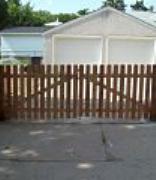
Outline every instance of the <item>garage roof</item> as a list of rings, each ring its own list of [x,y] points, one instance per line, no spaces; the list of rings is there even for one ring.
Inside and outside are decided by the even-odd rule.
[[[152,12],[139,12],[139,11],[125,12],[127,13],[119,11],[111,7],[107,7],[102,9],[101,9],[87,15],[83,16],[79,18],[68,22],[55,28],[49,30],[44,32],[44,35],[46,35],[50,33],[57,32],[58,30],[70,27],[70,25],[73,25],[78,23],[84,20],[86,20],[93,17],[98,15],[106,11],[112,11],[126,17],[131,19],[132,20],[137,22],[138,23],[142,24],[142,25],[151,29],[155,31],[156,29],[156,13]]]
[[[43,27],[45,26],[41,27],[34,27],[30,26],[32,27],[14,27],[5,29],[1,31],[0,30],[0,34],[18,34],[16,33],[21,34],[40,34],[52,28],[50,27]]]
[[[145,22],[146,23],[152,24],[151,25],[156,27],[156,13],[155,12],[145,11],[147,12],[141,11],[132,11],[127,14],[129,14]]]

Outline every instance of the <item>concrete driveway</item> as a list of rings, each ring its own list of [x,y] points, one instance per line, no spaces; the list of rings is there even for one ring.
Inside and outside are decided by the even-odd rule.
[[[0,124],[0,180],[78,180],[138,180],[156,180],[156,124],[150,124],[108,124],[98,125],[94,124],[88,125],[90,124],[68,124],[64,125],[58,124],[57,125],[51,124],[8,124]]]

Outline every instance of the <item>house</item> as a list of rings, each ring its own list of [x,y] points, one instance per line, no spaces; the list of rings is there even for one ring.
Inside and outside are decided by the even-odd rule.
[[[109,7],[108,7],[79,18],[72,21],[50,30],[44,32],[45,42],[44,63],[51,64],[82,64],[124,64],[152,64],[156,63],[156,14],[151,12],[137,12],[125,13]]]
[[[57,18],[56,21],[52,22],[45,23],[45,26],[55,27],[63,24],[63,23],[59,21],[59,18]]]
[[[43,41],[44,43],[43,37],[43,33],[49,29],[51,27],[15,27],[11,28],[5,29],[1,31],[0,30],[1,46],[1,50],[0,48],[2,58],[10,58],[24,59],[28,59],[33,61],[33,63],[40,63],[40,62],[43,57],[43,45],[44,47]]]

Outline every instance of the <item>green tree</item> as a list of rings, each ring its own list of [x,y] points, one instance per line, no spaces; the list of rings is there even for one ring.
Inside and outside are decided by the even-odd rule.
[[[8,24],[10,26],[32,26],[33,24],[33,9],[30,3],[29,2],[24,5],[21,4],[20,0],[9,0],[8,3],[8,15],[9,13]]]
[[[76,13],[69,13],[51,14],[50,12],[46,11],[34,11],[34,10],[30,3],[27,3],[23,5],[21,2],[21,0],[0,0],[0,28],[16,26],[42,26],[46,23],[48,22],[55,21],[58,17],[60,21],[64,23],[79,17]],[[83,14],[87,13],[88,10],[87,9],[82,11],[79,13]]]
[[[20,9],[21,7],[20,0],[8,0],[8,26],[18,26],[20,23],[20,17],[21,19],[20,15],[21,15]]]
[[[83,16],[89,14],[89,9],[85,8],[85,9],[80,10],[76,13],[78,13],[78,15]]]
[[[28,3],[22,6],[20,6],[20,18],[19,25],[22,26],[29,26],[33,25],[33,9],[30,4],[31,3]]]
[[[140,11],[147,11],[151,9],[147,7],[146,7],[144,3],[144,0],[137,0],[136,3],[131,5],[131,7],[133,10]]]
[[[8,3],[16,4],[18,6],[22,5],[21,4],[21,0],[7,0]]]
[[[71,20],[78,18],[79,16],[73,13],[61,13],[57,15],[56,14],[57,18],[59,18],[60,21],[64,23],[65,23]]]
[[[105,1],[104,1],[102,6],[101,7],[101,8],[106,7],[112,7],[116,9],[121,11],[125,11],[126,5],[124,1],[125,0],[107,0]]]
[[[49,11],[45,11],[41,10],[39,11],[34,11],[33,14],[33,25],[36,26],[43,26],[45,23],[55,21],[57,17],[56,15],[52,15]]]
[[[7,24],[8,16],[8,10],[7,12],[8,6],[6,0],[0,0],[0,29],[4,28]]]

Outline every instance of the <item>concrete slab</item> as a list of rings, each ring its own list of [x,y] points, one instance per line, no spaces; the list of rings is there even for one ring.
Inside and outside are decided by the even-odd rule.
[[[133,179],[140,180],[156,180],[156,173],[155,169],[156,165],[156,158],[155,154],[156,150],[156,143],[154,143],[156,138],[156,125],[152,124],[115,124],[111,125],[107,124],[84,124],[86,125],[78,124],[55,125],[53,124],[8,124],[0,124],[0,180],[21,180],[19,179],[28,180],[101,180],[105,179],[114,180],[118,179],[121,180],[129,180]]]

